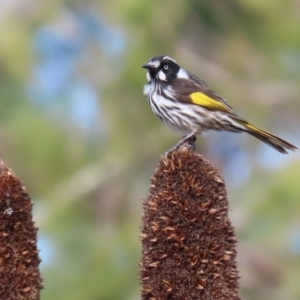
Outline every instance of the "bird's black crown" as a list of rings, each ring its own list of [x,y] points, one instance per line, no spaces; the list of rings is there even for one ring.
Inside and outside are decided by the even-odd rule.
[[[151,79],[156,79],[166,81],[176,78],[178,73],[180,69],[180,67],[175,60],[168,56],[159,56],[150,59],[147,64],[145,64],[141,67],[148,69],[149,74]]]

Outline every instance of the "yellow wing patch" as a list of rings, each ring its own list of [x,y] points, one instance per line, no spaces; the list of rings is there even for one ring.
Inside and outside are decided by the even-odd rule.
[[[193,103],[212,110],[217,110],[227,112],[229,112],[229,110],[227,106],[223,103],[208,96],[200,92],[195,92],[190,95],[192,102]]]

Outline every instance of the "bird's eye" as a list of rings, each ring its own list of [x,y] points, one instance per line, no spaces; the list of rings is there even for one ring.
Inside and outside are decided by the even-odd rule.
[[[168,68],[168,65],[165,65],[163,66],[164,70],[168,70],[169,66]]]

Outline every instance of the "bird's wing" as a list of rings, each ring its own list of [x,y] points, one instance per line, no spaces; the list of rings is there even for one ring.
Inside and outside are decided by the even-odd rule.
[[[177,78],[172,81],[172,88],[174,92],[178,97],[178,100],[185,103],[189,103],[197,105],[202,106],[208,109],[215,110],[223,111],[229,113],[233,113],[233,109],[227,102],[225,99],[219,96],[213,91],[209,87],[207,84],[197,77],[195,75],[189,74],[191,78],[187,79],[181,78]]]

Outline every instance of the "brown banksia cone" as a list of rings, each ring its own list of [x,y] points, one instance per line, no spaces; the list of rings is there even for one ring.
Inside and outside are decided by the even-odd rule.
[[[238,277],[235,258],[236,254],[235,246],[236,242],[236,237],[228,216],[228,201],[224,182],[217,170],[211,163],[189,149],[182,147],[162,158],[151,180],[150,195],[143,203],[143,221],[141,235],[143,253],[140,265],[140,279],[142,287],[142,299],[153,300],[163,300],[167,299],[186,300],[198,299],[209,300],[238,300]]]
[[[42,287],[42,280],[38,268],[40,261],[38,254],[37,243],[37,231],[32,220],[32,202],[27,192],[18,178],[16,178],[12,171],[4,165],[0,159],[0,299],[7,300],[35,300],[40,299],[39,293]]]

